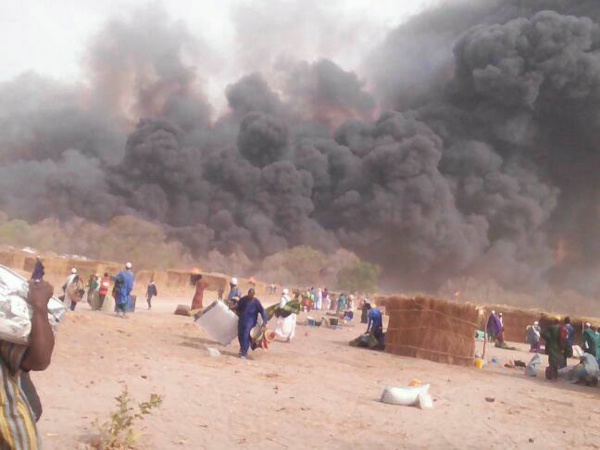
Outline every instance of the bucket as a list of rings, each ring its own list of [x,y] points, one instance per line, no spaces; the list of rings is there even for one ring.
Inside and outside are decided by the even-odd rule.
[[[263,333],[262,329],[260,325],[256,325],[258,326],[253,327],[250,332],[250,336],[253,341],[257,341],[261,339],[263,337]]]
[[[264,334],[264,337],[267,342],[270,343],[274,341],[276,337],[276,335],[275,331],[271,330],[266,330]]]
[[[474,360],[474,364],[478,369],[482,369],[484,367],[484,363],[483,359],[479,358],[477,358]]]

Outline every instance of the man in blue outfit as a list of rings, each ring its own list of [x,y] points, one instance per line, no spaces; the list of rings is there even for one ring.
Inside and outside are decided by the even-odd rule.
[[[267,320],[265,311],[260,301],[255,296],[255,289],[250,289],[247,295],[240,299],[236,306],[235,311],[239,317],[238,326],[238,338],[240,346],[240,356],[242,359],[246,359],[250,345],[250,332],[257,324],[259,314],[262,318],[263,326],[266,326]]]
[[[379,308],[371,308],[368,313],[368,320],[367,333],[371,334],[379,341],[381,341],[383,334],[383,327],[382,314]]]
[[[115,302],[115,309],[118,316],[126,317],[127,306],[130,300],[130,295],[134,285],[134,275],[132,271],[132,264],[128,262],[125,267],[125,269],[118,274],[115,280],[114,292]]]
[[[564,358],[564,367],[566,367],[568,358],[573,358],[573,349],[575,330],[571,324],[571,320],[568,315],[564,320],[564,324],[563,326],[564,330],[563,334],[565,335]]]

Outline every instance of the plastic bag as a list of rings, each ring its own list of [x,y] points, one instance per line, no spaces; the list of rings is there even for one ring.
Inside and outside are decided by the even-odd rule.
[[[386,387],[383,392],[381,398],[381,402],[394,405],[410,406],[416,404],[420,394],[427,394],[430,384],[420,386],[400,388],[394,387]]]
[[[418,406],[422,409],[433,409],[433,400],[429,393],[423,393],[423,392],[418,395]]]
[[[540,355],[536,353],[527,365],[525,371],[525,375],[532,377],[536,377],[537,375],[537,368],[540,363],[541,365],[541,360]]]
[[[27,344],[29,335],[31,331],[31,320],[33,313],[32,307],[27,302],[28,292],[29,288],[28,281],[22,276],[4,266],[0,265],[0,340],[2,340],[23,345]],[[54,332],[58,331],[58,325],[65,315],[66,308],[56,297],[52,297],[48,303],[48,320]]]

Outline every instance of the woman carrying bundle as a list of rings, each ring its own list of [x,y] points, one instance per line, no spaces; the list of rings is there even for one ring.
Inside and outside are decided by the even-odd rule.
[[[84,286],[82,281],[80,277],[77,272],[76,268],[71,269],[71,274],[63,286],[64,296],[64,304],[69,307],[71,311],[74,311],[78,302],[82,299],[84,292]]]

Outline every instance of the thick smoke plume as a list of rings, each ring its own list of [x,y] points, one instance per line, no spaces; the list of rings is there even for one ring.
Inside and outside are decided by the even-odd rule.
[[[549,286],[600,296],[600,220],[600,151],[600,4],[590,0],[452,2],[421,14],[398,28],[365,59],[365,80],[326,59],[310,62],[280,57],[273,66],[246,74],[225,90],[229,111],[216,118],[202,91],[201,71],[211,52],[186,29],[156,11],[129,21],[112,22],[92,42],[87,61],[91,76],[89,86],[64,86],[30,74],[0,85],[1,207],[12,216],[31,221],[52,217],[65,221],[78,217],[106,225],[116,216],[135,215],[160,226],[168,239],[187,247],[193,256],[242,254],[256,269],[262,260],[291,247],[306,245],[330,254],[342,247],[384,267],[383,282],[390,288],[436,290],[452,279],[470,277],[529,292]]]

